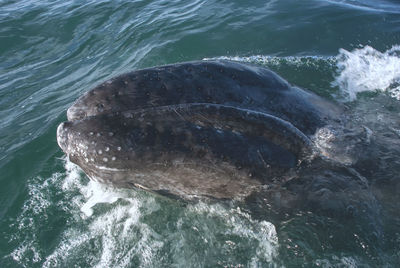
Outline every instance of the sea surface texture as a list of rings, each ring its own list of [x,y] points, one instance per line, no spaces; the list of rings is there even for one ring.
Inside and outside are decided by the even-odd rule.
[[[240,0],[136,1],[0,0],[0,267],[400,267],[400,261],[400,23],[400,3],[394,0],[262,0],[246,1]],[[139,190],[115,189],[90,181],[77,166],[68,161],[56,142],[56,128],[66,117],[66,110],[83,93],[109,78],[135,69],[186,61],[208,59],[227,59],[269,67],[291,83],[310,90],[345,107],[349,118],[348,125],[340,129],[323,129],[314,139],[332,160],[350,167],[369,188],[368,198],[377,201],[357,208],[363,216],[351,215],[352,207],[347,207],[342,215],[333,215],[310,208],[278,210],[267,204],[257,213],[234,201],[185,203]],[[341,198],[357,198],[364,193],[349,193],[344,190]],[[337,145],[330,137],[341,136]],[[358,130],[346,135],[347,127]]]

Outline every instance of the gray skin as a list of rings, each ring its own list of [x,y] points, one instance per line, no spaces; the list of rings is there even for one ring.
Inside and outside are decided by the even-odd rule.
[[[293,177],[293,172],[303,160],[311,158],[315,151],[309,138],[317,129],[334,120],[338,120],[341,110],[336,106],[312,93],[290,85],[276,74],[264,68],[227,61],[199,61],[165,66],[131,72],[107,81],[91,90],[77,100],[67,113],[69,121],[61,124],[57,131],[58,144],[74,163],[78,164],[91,179],[123,187],[139,187],[152,191],[188,198],[206,196],[222,199],[247,196],[266,185],[278,184]]]
[[[97,115],[61,124],[58,129],[57,136],[60,147],[69,154],[70,160],[82,167],[86,174],[93,179],[123,187],[134,186],[184,197],[203,196],[210,196],[221,199],[245,196],[258,186],[272,183],[298,164],[299,160],[312,156],[313,148],[310,139],[288,122],[271,115],[230,106],[211,104],[181,104],[117,113]]]
[[[308,91],[292,86],[282,78],[273,72],[265,68],[257,66],[229,61],[198,61],[151,68],[127,73],[102,83],[79,98],[67,111],[68,121],[78,120],[88,116],[170,105],[190,103],[209,103],[226,105],[258,111],[273,115],[289,122],[307,135],[313,135],[317,128],[324,126],[330,120],[337,120],[342,112],[337,106]]]
[[[380,206],[371,191],[368,181],[351,167],[320,157],[310,138],[319,128],[341,122],[342,109],[309,92],[290,85],[276,74],[264,68],[226,61],[203,61],[164,66],[131,72],[107,81],[91,90],[77,100],[67,113],[69,121],[61,124],[57,131],[58,144],[74,163],[78,164],[90,178],[119,187],[138,187],[165,195],[189,199],[205,196],[220,199],[239,199],[240,206],[251,213],[252,217],[283,224],[279,236],[298,231],[300,236],[305,235],[302,229],[297,230],[296,220],[316,221],[313,228],[321,228],[320,233],[330,237],[335,252],[360,247],[358,239],[343,249],[339,242],[356,234],[370,245],[378,245],[383,239]],[[317,220],[321,214],[340,222],[331,229]],[[289,229],[292,221],[295,229]],[[363,149],[370,151],[369,144]],[[321,254],[326,250],[325,244]]]

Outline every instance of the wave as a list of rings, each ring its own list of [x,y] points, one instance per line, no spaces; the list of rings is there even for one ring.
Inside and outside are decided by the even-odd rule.
[[[259,64],[266,66],[276,71],[291,82],[302,86],[302,83],[308,88],[314,91],[318,91],[318,87],[324,87],[329,86],[314,79],[315,73],[321,73],[321,77],[324,76],[332,79],[329,84],[331,90],[324,89],[325,92],[330,92],[337,100],[344,101],[353,101],[357,99],[357,94],[363,92],[385,92],[395,99],[400,100],[400,46],[396,45],[384,52],[379,51],[370,46],[366,46],[349,51],[341,48],[337,56],[296,56],[280,57],[264,55],[243,56],[223,56],[211,58],[206,58],[203,60],[229,60]],[[307,84],[303,82],[309,75],[309,68],[314,74],[313,81],[306,80]],[[336,87],[338,88],[339,92],[331,89]],[[294,75],[302,78],[300,79],[293,78]]]

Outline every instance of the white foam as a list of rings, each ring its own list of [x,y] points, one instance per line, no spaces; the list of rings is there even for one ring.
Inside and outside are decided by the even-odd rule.
[[[347,100],[352,101],[356,99],[358,93],[369,91],[385,91],[398,100],[400,100],[400,46],[394,46],[383,53],[369,46],[362,47],[364,48],[355,49],[351,52],[344,49],[340,49],[337,59],[338,74],[335,80],[332,84],[334,86],[338,86],[343,93]]]
[[[33,264],[39,263],[42,259],[41,251],[37,243],[39,231],[35,231],[40,228],[41,223],[48,220],[47,210],[53,205],[50,199],[50,196],[53,190],[52,185],[61,177],[61,173],[55,173],[49,178],[45,179],[41,177],[35,177],[30,179],[27,184],[28,196],[23,205],[22,210],[14,223],[12,223],[10,227],[15,227],[18,231],[11,235],[11,241],[20,241],[19,245],[9,254],[11,258],[18,263],[24,266],[29,266]],[[21,239],[21,234],[23,235],[23,239]]]
[[[335,57],[313,56],[295,56],[279,57],[264,55],[256,55],[243,57],[239,56],[223,56],[211,58],[205,58],[202,60],[228,60],[252,63],[273,67],[279,67],[283,64],[298,67],[311,67],[320,68],[321,61],[332,65],[336,65],[338,72],[332,85],[339,87],[345,101],[352,101],[356,99],[358,93],[369,91],[380,91],[387,92],[393,97],[400,101],[400,46],[396,45],[383,53],[369,46],[348,51],[344,49],[339,49],[339,54]]]
[[[130,267],[133,257],[138,257],[141,264],[151,266],[154,255],[164,243],[153,238],[155,234],[149,226],[140,222],[142,204],[146,205],[149,211],[158,207],[153,198],[147,196],[146,200],[142,200],[136,196],[136,192],[131,190],[117,189],[92,181],[83,180],[79,167],[67,161],[65,166],[67,172],[62,188],[65,192],[79,192],[75,198],[75,214],[77,210],[83,212],[77,220],[81,228],[69,228],[63,234],[63,239],[54,251],[54,252],[47,256],[43,265],[45,267],[61,266],[70,258],[74,258],[74,254],[78,252],[82,253],[87,247],[90,251],[90,241],[96,241],[101,244],[95,251],[100,251],[96,257],[92,262],[94,267],[110,267],[114,266],[123,267]],[[93,214],[93,209],[96,205],[108,203],[112,204],[122,199],[123,203],[119,203],[106,210],[106,212]]]
[[[254,254],[251,258],[249,265],[256,266],[262,263],[271,263],[278,253],[278,237],[274,226],[270,222],[253,220],[249,214],[243,212],[239,209],[228,209],[219,204],[209,205],[201,202],[194,205],[188,205],[183,211],[183,217],[175,218],[171,217],[169,224],[175,224],[178,228],[175,233],[159,234],[142,221],[143,209],[147,209],[146,215],[161,208],[154,199],[148,196],[144,199],[140,199],[129,191],[110,188],[95,182],[90,182],[85,186],[81,186],[80,191],[84,197],[84,202],[80,208],[89,217],[85,220],[90,222],[86,232],[79,234],[73,229],[66,232],[62,243],[58,246],[56,251],[47,258],[45,264],[50,264],[61,260],[66,256],[72,256],[77,249],[83,248],[93,239],[101,240],[101,252],[93,267],[108,267],[112,266],[129,267],[132,263],[132,259],[139,256],[141,266],[150,267],[158,264],[157,255],[159,251],[170,250],[164,247],[165,242],[172,241],[172,245],[185,248],[190,248],[192,242],[189,238],[194,237],[199,240],[196,245],[201,242],[206,244],[210,241],[215,241],[224,236],[225,241],[221,241],[223,249],[231,252],[240,251],[251,244]],[[105,213],[93,215],[92,207],[96,204],[115,201],[122,198],[125,202],[114,207]],[[179,250],[173,252],[174,263],[187,264],[188,260],[185,254]],[[226,239],[233,236],[243,240],[245,245]],[[76,167],[68,165],[72,175],[76,174]],[[213,229],[214,225],[222,224],[222,228]],[[223,264],[233,264],[237,262],[224,261]],[[204,259],[199,265],[207,263]],[[198,253],[189,250],[190,254]],[[193,217],[199,219],[193,222]]]
[[[323,61],[333,63],[336,61],[335,57],[317,56],[292,56],[280,57],[264,55],[254,55],[250,56],[222,56],[210,58],[205,58],[202,60],[228,60],[240,62],[254,63],[257,64],[271,66],[279,66],[284,63],[289,65],[299,67],[306,66],[313,67],[311,66],[318,67],[320,61]]]
[[[63,266],[63,261],[66,259],[71,257],[76,249],[83,245],[83,244],[88,242],[90,238],[90,234],[86,233],[79,232],[74,229],[69,229],[64,235],[64,237],[57,247],[55,251],[47,257],[46,257],[42,267],[58,267]]]
[[[65,191],[78,190],[83,198],[83,202],[79,204],[81,212],[83,212],[86,217],[92,216],[93,212],[93,207],[98,204],[111,204],[115,202],[119,199],[125,199],[132,203],[132,199],[134,196],[134,192],[126,190],[121,189],[117,189],[98,182],[91,180],[85,183],[82,182],[81,177],[83,173],[78,166],[67,160],[65,166],[67,173],[63,185],[63,190]],[[109,170],[119,170],[117,169],[106,169]]]
[[[87,189],[86,188],[84,192],[86,198],[88,198],[86,202],[84,203],[80,209],[87,217],[90,217],[93,213],[93,209],[92,209],[96,204],[103,203],[107,203],[111,204],[117,201],[120,197],[118,194],[112,191],[106,191],[104,187],[104,186],[97,182],[91,181],[90,181],[88,186]]]
[[[278,240],[275,228],[270,222],[253,220],[250,215],[238,209],[227,208],[220,204],[211,205],[203,203],[182,207],[173,202],[166,202],[162,207],[154,197],[141,191],[117,189],[89,180],[78,167],[67,160],[65,164],[66,174],[57,173],[48,178],[34,178],[28,181],[29,196],[21,214],[13,225],[17,230],[11,240],[20,242],[9,256],[20,265],[28,267],[40,263],[44,267],[52,267],[67,266],[78,261],[92,267],[130,267],[135,264],[141,267],[159,267],[171,263],[184,266],[190,263],[196,265],[203,266],[211,262],[216,263],[215,259],[208,260],[208,256],[221,256],[221,266],[239,264],[243,261],[243,257],[238,257],[243,250],[252,252],[249,256],[245,256],[245,265],[258,266],[263,263],[270,263],[278,255]],[[54,215],[61,207],[68,222],[53,242],[57,242],[52,252],[45,254],[40,246],[42,242],[39,234],[44,225],[52,222],[48,215]],[[160,228],[160,223],[170,227]],[[206,248],[207,254],[198,248]],[[168,214],[168,222],[163,221]],[[156,226],[157,233],[151,226]],[[54,202],[55,198],[61,201]]]
[[[222,221],[225,226],[221,235],[228,236],[234,235],[252,242],[255,251],[255,255],[251,256],[251,261],[250,263],[252,267],[258,267],[260,262],[272,263],[275,257],[276,259],[278,252],[278,236],[275,227],[272,223],[265,221],[259,221],[252,219],[250,215],[244,212],[238,207],[234,209],[227,209],[220,205],[216,204],[212,205],[208,205],[204,203],[200,203],[192,206],[188,206],[189,211],[201,214],[204,214],[208,217],[215,217]],[[238,249],[240,246],[229,240],[224,241],[232,250]]]
[[[23,263],[25,258],[26,258],[26,255],[30,255],[32,263],[38,263],[41,259],[41,257],[39,251],[34,244],[34,241],[24,241],[10,254],[13,259],[18,263]]]

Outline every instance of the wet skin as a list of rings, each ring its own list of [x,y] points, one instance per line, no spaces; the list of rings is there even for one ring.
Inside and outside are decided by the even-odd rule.
[[[290,85],[280,77],[266,68],[226,61],[199,61],[158,67],[141,70],[122,75],[105,82],[80,97],[67,113],[68,121],[59,126],[57,136],[59,145],[74,163],[78,164],[90,178],[122,187],[140,187],[153,191],[163,191],[184,197],[207,196],[218,198],[232,198],[246,196],[263,185],[279,182],[290,176],[303,160],[312,158],[315,153],[310,137],[319,128],[332,121],[339,120],[341,109],[312,93]]]
[[[339,118],[342,111],[335,105],[308,91],[293,86],[273,72],[265,68],[246,64],[227,61],[198,61],[164,66],[135,71],[116,77],[101,84],[80,97],[67,111],[68,121],[78,120],[88,116],[170,105],[193,103],[205,103],[220,104],[258,111],[273,115],[289,122],[307,135],[315,134],[316,129],[323,126],[330,120]]]
[[[191,200],[199,198],[229,200],[228,205],[235,204],[250,212],[252,217],[273,222],[277,224],[310,217],[323,215],[342,226],[342,238],[332,239],[339,241],[358,233],[378,250],[383,240],[383,230],[381,205],[368,178],[363,177],[357,170],[372,170],[375,166],[363,165],[364,161],[347,164],[341,162],[341,149],[347,150],[346,142],[355,142],[357,150],[368,158],[367,152],[373,151],[369,142],[360,143],[359,131],[346,128],[346,118],[342,107],[325,100],[310,92],[290,85],[280,77],[267,69],[250,65],[226,61],[202,61],[170,65],[131,72],[106,81],[83,95],[67,111],[68,121],[58,126],[57,139],[60,146],[72,162],[77,163],[91,179],[119,187],[140,188],[178,199]],[[342,129],[342,134],[336,147],[321,149],[318,137],[327,129]],[[317,226],[323,234],[327,233],[325,226]],[[357,248],[357,242],[351,246]]]

